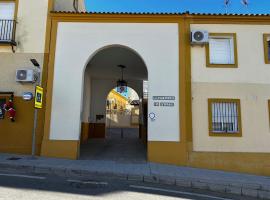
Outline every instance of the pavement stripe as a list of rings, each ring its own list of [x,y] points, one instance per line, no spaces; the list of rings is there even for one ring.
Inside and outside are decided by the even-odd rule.
[[[46,179],[46,177],[34,176],[25,175],[17,174],[4,174],[0,173],[0,176],[17,177],[22,178],[37,179],[42,180]]]
[[[108,183],[106,182],[101,182],[91,181],[87,181],[75,180],[69,179],[66,181],[76,183],[88,184],[101,185],[108,185]]]
[[[214,199],[221,200],[233,200],[233,199],[218,197],[213,196],[209,195],[202,194],[196,193],[186,192],[174,190],[158,188],[143,186],[134,185],[130,185],[131,188],[142,189],[156,191],[166,192],[171,193],[187,195],[201,197]]]

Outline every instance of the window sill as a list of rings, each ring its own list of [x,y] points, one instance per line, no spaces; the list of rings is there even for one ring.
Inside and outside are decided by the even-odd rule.
[[[242,137],[242,133],[240,132],[235,133],[221,132],[209,132],[209,136],[218,137]]]
[[[1,41],[0,39],[0,46],[17,46],[17,43],[14,41]]]
[[[238,68],[238,65],[236,64],[210,64],[208,62],[206,66],[209,68]],[[270,64],[270,61],[269,62]]]

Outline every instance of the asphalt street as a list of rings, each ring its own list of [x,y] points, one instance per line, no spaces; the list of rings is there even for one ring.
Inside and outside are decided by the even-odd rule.
[[[31,174],[10,173],[6,171],[0,171],[0,200],[4,199],[15,200],[59,200],[67,200],[102,199],[109,200],[114,199],[133,200],[147,199],[151,200],[153,199],[158,200],[167,199],[165,200],[178,199],[211,200],[228,200],[232,199],[239,200],[245,199],[245,200],[253,198],[240,197],[233,195],[226,195],[207,191],[197,190],[157,184],[148,184],[140,182],[114,180],[109,177],[106,179],[101,179],[97,178],[93,179],[72,178],[72,179],[60,177],[31,175]]]

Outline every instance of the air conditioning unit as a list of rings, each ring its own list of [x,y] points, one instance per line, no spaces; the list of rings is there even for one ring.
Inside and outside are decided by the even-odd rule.
[[[191,43],[194,44],[203,44],[208,43],[209,39],[209,35],[208,31],[202,30],[195,30],[191,32]]]
[[[38,78],[39,74],[34,70],[30,69],[18,69],[20,70],[16,70],[16,82],[34,83]]]

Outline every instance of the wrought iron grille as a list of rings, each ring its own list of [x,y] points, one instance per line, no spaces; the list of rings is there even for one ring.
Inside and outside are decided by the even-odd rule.
[[[267,51],[268,55],[268,59],[270,62],[270,40],[268,41],[267,42],[267,50],[268,52]]]
[[[16,45],[15,38],[16,21],[15,20],[11,20],[3,19],[5,20],[0,20],[0,43],[5,43],[13,45]]]
[[[212,132],[217,133],[238,133],[239,131],[239,110],[237,102],[212,102],[211,106],[212,112]]]

